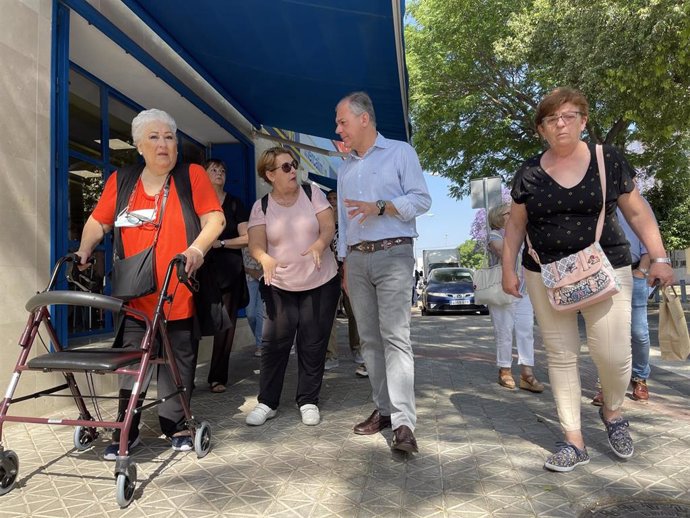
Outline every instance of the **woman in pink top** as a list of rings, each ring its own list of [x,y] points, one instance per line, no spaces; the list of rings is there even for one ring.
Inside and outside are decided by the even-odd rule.
[[[326,349],[340,291],[340,283],[335,258],[330,248],[335,230],[334,215],[326,197],[318,188],[300,185],[297,176],[298,162],[288,149],[275,147],[264,151],[257,162],[258,175],[272,186],[272,192],[262,199],[256,201],[250,215],[248,227],[250,253],[263,267],[264,276],[260,289],[266,305],[266,319],[264,323],[258,403],[245,419],[247,424],[257,426],[276,416],[281,395],[285,372],[293,342],[296,343],[298,363],[298,382],[296,398],[304,425],[316,425],[321,421],[317,404],[323,376]]]

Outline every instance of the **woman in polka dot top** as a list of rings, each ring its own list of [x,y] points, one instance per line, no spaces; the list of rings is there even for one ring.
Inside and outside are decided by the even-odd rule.
[[[587,247],[595,241],[596,221],[605,202],[605,222],[600,242],[621,283],[621,291],[611,298],[581,309],[586,325],[588,349],[597,367],[604,396],[604,405],[600,414],[606,428],[609,442],[615,454],[624,459],[633,455],[633,443],[621,410],[631,373],[631,303],[632,289],[631,258],[627,241],[616,216],[616,207],[620,207],[627,220],[648,249],[652,262],[649,273],[649,282],[665,285],[674,281],[656,222],[634,183],[635,172],[618,149],[605,144],[606,194],[602,195],[594,145],[580,140],[589,118],[589,105],[582,93],[569,88],[557,88],[540,101],[535,119],[537,130],[548,146],[546,151],[526,161],[515,176],[511,193],[513,200],[504,240],[503,264],[513,264],[527,233],[542,264],[555,261]],[[537,263],[525,251],[523,259],[527,287],[547,353],[550,380],[565,441],[558,443],[556,451],[546,459],[545,468],[555,471],[571,471],[575,466],[589,462],[580,422],[581,390],[578,363],[580,344],[576,312],[556,312],[550,305]],[[512,269],[503,269],[503,288],[508,293],[519,297],[519,280]]]

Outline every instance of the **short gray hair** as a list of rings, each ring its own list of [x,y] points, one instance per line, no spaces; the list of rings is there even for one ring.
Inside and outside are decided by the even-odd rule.
[[[350,109],[354,115],[358,116],[365,112],[368,113],[370,121],[375,128],[376,124],[376,118],[372,100],[366,92],[358,91],[349,94],[341,99],[338,105],[342,104],[344,102],[348,102]]]
[[[162,122],[168,125],[177,142],[177,126],[175,121],[167,112],[157,109],[149,109],[140,112],[132,121],[132,136],[135,147],[143,136],[143,130],[146,125],[153,122]]]

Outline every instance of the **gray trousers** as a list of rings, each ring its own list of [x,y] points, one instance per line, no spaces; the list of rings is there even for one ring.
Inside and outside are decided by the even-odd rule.
[[[369,254],[351,250],[346,259],[347,279],[350,300],[357,324],[360,337],[361,349],[369,375],[374,403],[382,415],[391,415],[393,430],[404,424],[414,431],[416,423],[416,414],[414,384],[414,360],[410,338],[410,293],[413,283],[413,270],[414,262],[412,245],[401,245]]]

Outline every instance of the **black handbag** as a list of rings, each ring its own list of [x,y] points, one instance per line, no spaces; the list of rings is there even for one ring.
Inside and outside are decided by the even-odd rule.
[[[116,227],[113,266],[111,273],[111,296],[127,301],[154,293],[157,288],[155,264],[155,249],[163,219],[164,212],[169,192],[170,176],[168,176],[165,184],[159,219],[152,245],[144,250],[130,257],[119,258],[119,254],[124,255],[119,229]]]
[[[127,301],[131,299],[142,297],[155,292],[157,287],[156,278],[154,267],[155,261],[155,250],[153,245],[140,252],[130,257],[114,260],[111,275],[111,280],[112,296]]]

